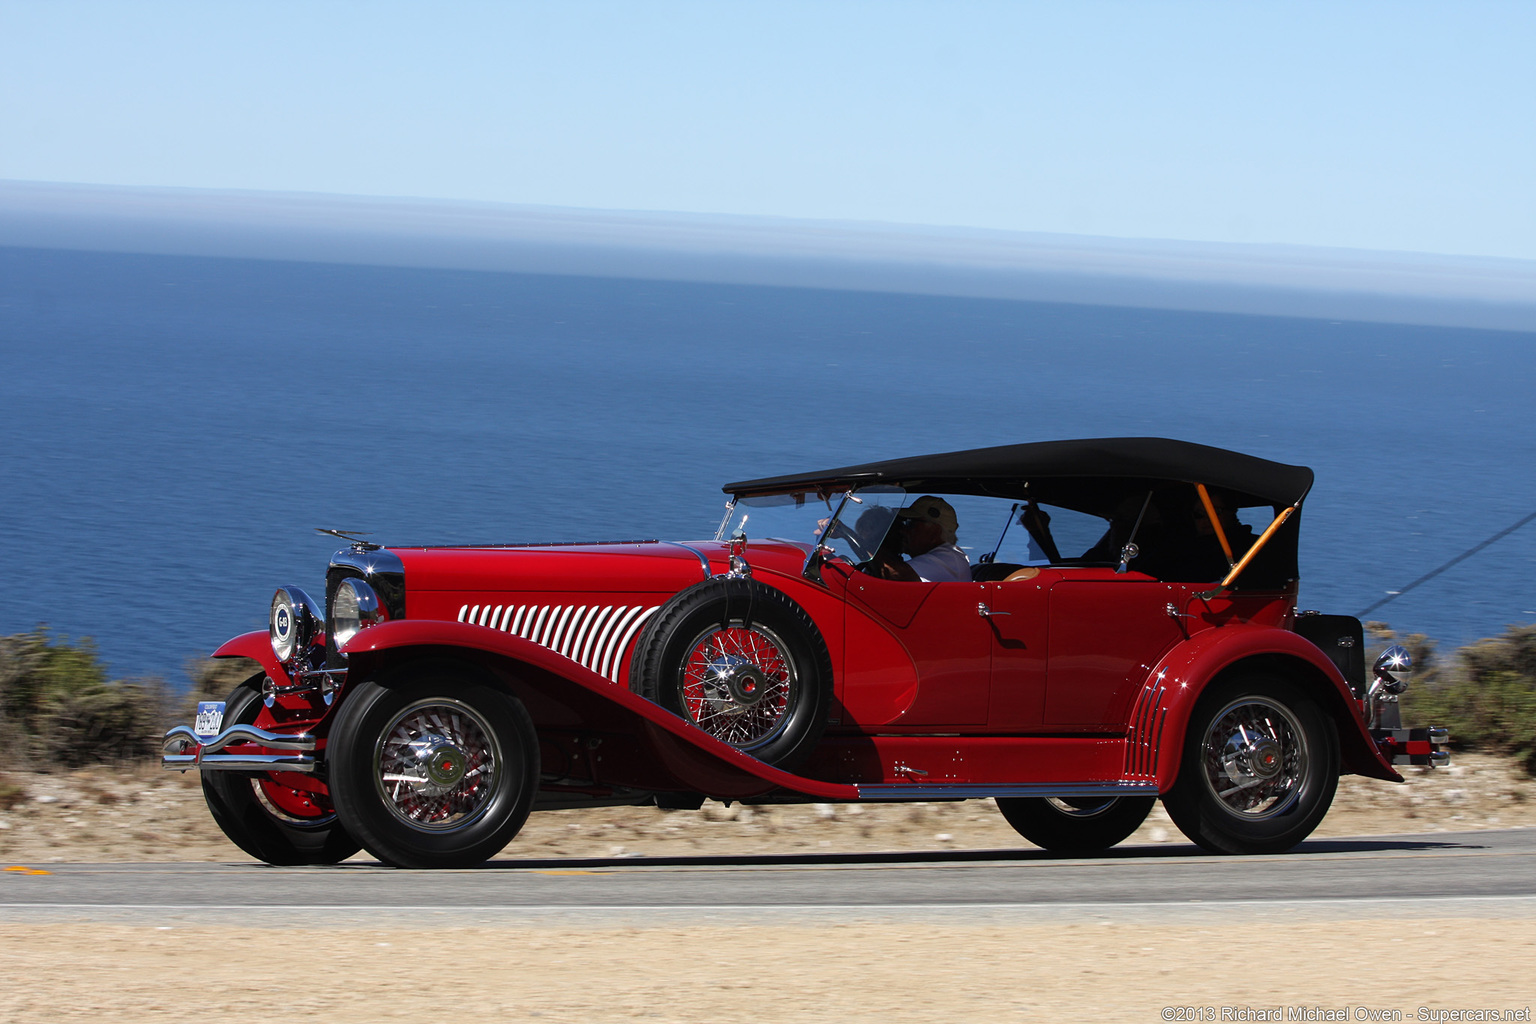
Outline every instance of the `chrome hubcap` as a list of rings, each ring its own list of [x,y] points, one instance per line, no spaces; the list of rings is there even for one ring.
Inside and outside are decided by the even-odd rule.
[[[406,744],[410,756],[416,758],[416,768],[420,773],[420,780],[409,783],[419,793],[437,796],[449,790],[463,778],[467,770],[468,756],[446,738],[439,735],[430,735]]]
[[[1237,783],[1252,784],[1271,780],[1279,774],[1283,765],[1283,752],[1278,742],[1268,736],[1253,737],[1241,725],[1238,732],[1229,737],[1222,758],[1223,769],[1230,780]]]
[[[484,814],[494,793],[500,760],[499,748],[488,724],[469,706],[451,699],[438,698],[416,703],[398,714],[380,738],[375,754],[376,776],[379,794],[394,815],[414,827],[435,831],[453,830],[469,824]]]
[[[1227,810],[1246,819],[1266,819],[1287,812],[1295,804],[1308,769],[1309,757],[1305,735],[1295,715],[1282,704],[1269,698],[1247,697],[1231,703],[1216,716],[1207,732],[1203,749],[1203,768],[1207,785]]]
[[[770,692],[771,684],[763,671],[743,657],[733,654],[722,654],[710,660],[704,667],[703,688],[706,698],[715,712],[724,715],[738,715],[746,712],[760,701]]]

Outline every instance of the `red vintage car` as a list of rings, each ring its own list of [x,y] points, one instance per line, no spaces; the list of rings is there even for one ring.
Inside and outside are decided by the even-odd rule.
[[[264,671],[166,736],[165,768],[200,770],[210,812],[232,841],[256,858],[280,864],[336,862],[362,847],[386,863],[408,867],[470,866],[500,852],[534,809],[630,804],[696,808],[706,798],[753,803],[991,799],[1023,837],[1047,849],[1084,855],[1130,836],[1160,797],[1176,825],[1201,847],[1225,853],[1281,852],[1308,836],[1328,810],[1341,772],[1399,781],[1393,762],[1443,763],[1444,729],[1402,730],[1394,701],[1406,682],[1406,651],[1387,651],[1368,681],[1359,620],[1296,610],[1299,512],[1314,479],[1311,470],[1178,440],[1126,438],[1017,444],[730,483],[725,517],[713,540],[386,548],[357,539],[331,559],[322,604],[292,585],[275,592],[268,630],[231,639],[214,656],[255,658]]]

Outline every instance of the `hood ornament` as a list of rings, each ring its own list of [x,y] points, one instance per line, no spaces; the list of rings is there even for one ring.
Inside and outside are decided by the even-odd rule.
[[[340,530],[324,528],[316,528],[316,532],[339,538],[349,543],[354,551],[361,552],[379,550],[382,546],[378,544],[360,539],[373,535],[367,532],[351,530]]]

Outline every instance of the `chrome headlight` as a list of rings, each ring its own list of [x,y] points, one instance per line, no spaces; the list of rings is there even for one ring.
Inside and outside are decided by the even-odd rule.
[[[362,629],[386,620],[388,615],[383,609],[376,593],[366,582],[350,577],[340,583],[333,598],[331,611],[332,623],[332,643],[338,650]]]
[[[271,605],[269,620],[269,631],[272,648],[279,661],[286,662],[297,652],[308,648],[315,637],[322,629],[322,622],[316,614],[317,606],[307,594],[295,587],[284,587],[277,590]]]

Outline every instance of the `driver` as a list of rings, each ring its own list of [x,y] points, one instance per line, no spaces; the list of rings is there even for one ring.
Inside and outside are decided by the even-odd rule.
[[[869,567],[872,573],[887,579],[931,582],[942,581],[971,581],[971,569],[967,557],[956,543],[957,517],[953,507],[940,497],[925,495],[897,513],[893,534],[899,539],[900,553],[911,556],[904,561],[890,543],[884,544],[871,560]]]

